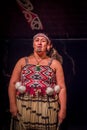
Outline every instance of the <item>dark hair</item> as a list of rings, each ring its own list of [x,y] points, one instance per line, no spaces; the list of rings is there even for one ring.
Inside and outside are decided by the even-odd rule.
[[[48,52],[47,50],[47,55],[52,58],[58,60],[62,65],[63,63],[63,58],[62,57],[54,47],[52,47]]]

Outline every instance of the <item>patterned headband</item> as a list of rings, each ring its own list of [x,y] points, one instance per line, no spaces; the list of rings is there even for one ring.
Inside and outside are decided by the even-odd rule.
[[[34,34],[33,40],[37,37],[41,36],[42,37],[46,38],[48,41],[49,43],[50,41],[50,40],[48,36],[47,36],[43,33],[39,33],[35,35]]]

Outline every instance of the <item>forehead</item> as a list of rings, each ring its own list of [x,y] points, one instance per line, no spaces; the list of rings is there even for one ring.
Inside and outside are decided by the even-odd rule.
[[[34,40],[37,39],[42,39],[48,41],[46,38],[47,37],[42,36],[38,36],[34,38]]]
[[[42,36],[38,36],[33,39],[35,40],[45,40],[48,44],[48,41],[46,37]]]

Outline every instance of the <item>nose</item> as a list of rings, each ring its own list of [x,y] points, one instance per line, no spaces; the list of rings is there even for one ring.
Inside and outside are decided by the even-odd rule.
[[[38,45],[42,45],[42,40],[39,40]]]

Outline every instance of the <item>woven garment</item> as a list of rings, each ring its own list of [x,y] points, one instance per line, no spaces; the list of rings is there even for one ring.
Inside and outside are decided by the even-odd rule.
[[[19,111],[17,117],[18,118],[12,118],[11,125],[11,129],[9,130],[57,130],[58,120],[58,115],[59,107],[58,100],[58,96],[57,94],[50,96],[47,95],[46,92],[45,93],[47,87],[54,87],[56,83],[55,72],[48,66],[40,66],[40,70],[38,71],[36,71],[36,66],[31,64],[28,64],[22,68],[21,76],[21,80],[22,84],[26,86],[26,88],[27,92],[23,94],[17,95],[16,96],[18,111]],[[40,89],[39,93],[37,92],[38,88]]]
[[[13,122],[14,125],[12,125],[12,129],[10,130],[57,130],[58,118],[58,112],[59,108],[58,103],[58,96],[54,97],[56,98],[46,97],[48,96],[42,97],[34,97],[32,98],[28,95],[24,95],[26,96],[17,96],[17,103],[19,112],[17,118],[14,119]]]
[[[45,91],[47,87],[51,87],[53,88],[55,86],[56,82],[56,78],[55,73],[52,68],[49,67],[51,66],[42,66],[41,64],[40,69],[38,72],[37,69],[36,65],[29,64],[25,66],[24,66],[21,73],[21,80],[22,84],[26,86],[26,88],[29,93],[30,94],[34,94],[35,91],[33,90],[40,88],[41,90],[42,92],[43,90],[42,94],[45,94]]]

